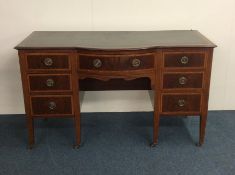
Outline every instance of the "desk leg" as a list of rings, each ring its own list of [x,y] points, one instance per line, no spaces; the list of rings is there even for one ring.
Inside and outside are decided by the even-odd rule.
[[[28,145],[29,143],[28,148],[31,149],[32,149],[35,142],[34,137],[34,120],[32,116],[27,116],[27,120],[26,118],[27,122],[28,134]]]
[[[200,134],[199,138],[199,142],[198,146],[202,146],[202,145],[204,142],[205,137],[205,133],[207,118],[207,114],[205,113],[206,114],[202,114],[200,117],[200,133],[198,134]]]
[[[161,79],[160,81],[161,73],[161,65],[163,64],[162,61],[164,59],[160,59],[162,58],[162,52],[160,51],[161,52],[157,52],[155,56],[155,71],[154,75],[151,80],[153,81],[151,82],[154,86],[152,88],[154,91],[154,111],[153,128],[153,142],[149,145],[152,147],[153,147],[157,146],[158,142],[159,129],[160,115],[160,105],[161,101],[160,97],[160,89]]]
[[[23,91],[24,99],[24,103],[26,115],[26,123],[28,131],[28,148],[31,149],[32,149],[35,142],[34,137],[34,120],[32,115],[30,114],[32,113],[30,107],[31,106],[30,101],[30,94],[29,85],[27,77],[27,66],[26,68],[27,62],[27,55],[23,52],[25,51],[19,51],[19,59],[21,75]]]
[[[207,69],[205,71],[205,75],[204,73],[205,79],[205,88],[202,97],[202,105],[201,103],[202,111],[200,117],[200,133],[198,146],[202,146],[203,142],[204,144],[205,136],[206,125],[208,113],[208,109],[209,91],[210,83],[211,71],[213,55],[213,48],[208,48],[207,51],[207,57],[206,61]]]
[[[74,148],[77,149],[80,147],[81,139],[81,131],[80,114],[80,99],[79,90],[80,92],[79,85],[79,81],[78,72],[77,74],[78,67],[77,63],[78,63],[77,59],[77,55],[76,53],[72,53],[71,55],[72,67],[72,81],[73,99],[74,116],[75,130],[75,139]]]
[[[81,139],[81,130],[80,115],[80,110],[79,95],[79,91],[75,93],[74,93],[73,97],[74,105],[74,114],[75,112],[74,116],[75,130],[75,141],[74,148],[77,149],[80,147]]]
[[[75,116],[74,120],[75,122],[75,129],[76,135],[74,148],[77,149],[80,147],[81,139],[81,132],[80,117],[80,113],[77,113]]]
[[[158,139],[159,127],[160,116],[159,112],[158,108],[159,110],[159,93],[158,95],[155,91],[154,97],[155,95],[154,100],[154,112],[153,127],[153,142],[149,145],[152,147],[156,147],[158,143]]]
[[[158,143],[158,139],[159,127],[159,116],[158,112],[154,112],[154,117],[153,132],[153,141],[150,145],[150,147],[156,147]]]
[[[78,92],[74,94],[77,94],[73,96],[74,100],[75,112],[74,120],[75,124],[75,140],[74,149],[78,149],[80,147],[81,141],[81,127],[80,112],[80,105],[79,94],[79,90]]]

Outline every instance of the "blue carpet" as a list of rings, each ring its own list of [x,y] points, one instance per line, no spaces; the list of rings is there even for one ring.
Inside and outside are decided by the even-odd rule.
[[[196,148],[195,144],[198,140],[199,118],[195,117],[181,118],[162,118],[160,122],[161,123],[159,139],[159,145],[155,148],[150,148],[148,145],[152,138],[152,113],[88,113],[82,114],[82,147],[77,150],[72,149],[74,134],[73,119],[50,119],[46,122],[41,119],[35,121],[36,147],[32,150],[27,150],[27,132],[23,115],[14,115],[0,116],[0,175],[71,175],[75,174],[80,175],[156,175],[156,174],[165,175],[235,175],[235,111],[209,111],[205,145]]]

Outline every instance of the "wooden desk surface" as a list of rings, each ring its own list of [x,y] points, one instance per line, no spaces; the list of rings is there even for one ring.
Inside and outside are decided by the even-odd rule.
[[[217,46],[210,41],[200,33],[194,30],[173,30],[169,31],[36,31],[32,33],[24,40],[18,45],[15,48],[19,50],[22,49],[75,49],[98,50],[126,50],[147,49],[177,47],[215,47]]]

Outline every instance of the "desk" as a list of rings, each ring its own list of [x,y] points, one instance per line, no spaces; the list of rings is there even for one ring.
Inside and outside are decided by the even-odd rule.
[[[160,116],[200,116],[200,132],[199,145],[202,145],[204,141],[208,107],[209,89],[213,49],[215,45],[197,31],[115,31],[72,31],[74,32],[52,31],[50,32],[42,31],[32,33],[15,48],[18,50],[20,64],[25,106],[29,136],[29,145],[31,149],[34,144],[34,129],[33,122],[35,118],[41,117],[45,118],[56,117],[73,117],[76,129],[75,148],[79,147],[81,140],[79,90],[121,90],[125,89],[132,90],[152,89],[154,93],[153,141],[151,146],[156,146],[158,142],[159,120]]]

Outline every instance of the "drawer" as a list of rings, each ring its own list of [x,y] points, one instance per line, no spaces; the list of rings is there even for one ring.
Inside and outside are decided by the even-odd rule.
[[[166,52],[162,55],[164,55],[164,67],[169,68],[178,68],[176,67],[183,68],[191,68],[204,67],[205,57],[205,53],[201,52],[190,53],[186,52],[176,52],[178,53],[172,52]]]
[[[194,95],[188,94],[190,95],[184,94],[164,94],[162,97],[162,112],[200,112],[201,96],[200,94],[192,94]]]
[[[31,98],[31,105],[32,115],[68,115],[73,114],[72,103],[72,101],[71,96],[34,96],[32,97]]]
[[[149,69],[153,69],[154,67],[154,55],[150,54],[152,55],[143,55],[119,56],[115,55],[111,56],[97,55],[80,55],[79,57],[79,61],[80,69],[97,70],[107,70],[111,71],[126,70],[130,70]]]
[[[28,77],[30,90],[33,91],[56,91],[67,90],[71,90],[71,86],[70,75],[58,75],[48,74],[46,75],[29,75]]]
[[[163,76],[163,89],[181,88],[202,88],[203,77],[203,73],[165,73]]]
[[[69,55],[47,55],[41,54],[43,55],[28,55],[27,57],[27,61],[28,69],[34,70],[35,69],[43,70],[52,69],[56,70],[57,69],[62,70],[66,69],[70,69]]]

